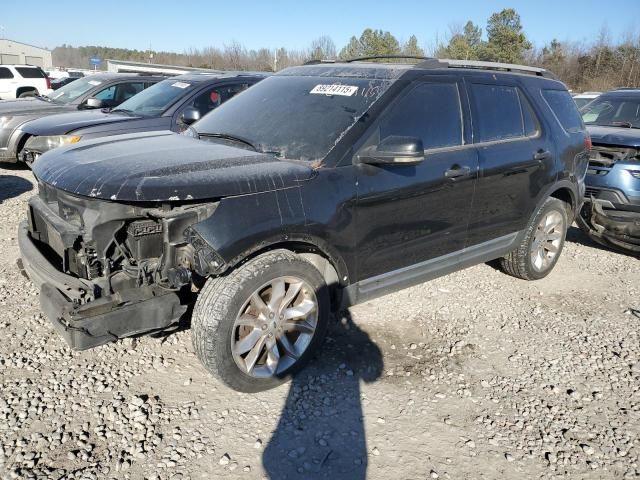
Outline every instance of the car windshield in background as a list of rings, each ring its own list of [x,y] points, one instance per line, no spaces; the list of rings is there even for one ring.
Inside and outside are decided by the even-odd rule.
[[[47,95],[50,98],[55,102],[66,104],[71,102],[93,88],[102,84],[102,81],[91,77],[83,77],[68,84]]]
[[[202,136],[217,134],[246,141],[262,152],[271,152],[283,158],[310,161],[323,159],[345,133],[391,85],[392,81],[375,79],[290,76],[273,76],[262,81],[212,112],[193,127]]]
[[[599,98],[584,107],[580,111],[585,124],[590,125],[612,126],[634,128],[640,128],[640,98],[618,97],[609,97],[607,98]]]
[[[172,105],[189,90],[195,88],[192,82],[169,79],[158,83],[146,89],[123,103],[113,111],[124,111],[143,116],[156,116],[161,114]]]
[[[573,100],[578,108],[582,108],[583,107],[592,101],[593,101],[593,98],[574,98]]]

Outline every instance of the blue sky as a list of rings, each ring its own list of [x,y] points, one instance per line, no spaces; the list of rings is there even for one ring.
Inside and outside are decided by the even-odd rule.
[[[367,27],[388,30],[402,41],[415,33],[421,46],[432,43],[437,36],[444,38],[453,24],[463,25],[469,18],[483,28],[490,14],[512,6],[520,13],[526,34],[536,45],[541,46],[553,39],[592,42],[603,25],[607,25],[615,41],[640,23],[640,0],[615,0],[607,2],[591,0],[513,0],[509,2],[494,0],[423,1],[417,0],[367,1],[327,0],[217,1],[191,0],[181,2],[175,1],[116,0],[88,1],[61,0],[51,1],[32,0],[27,4],[14,0],[6,0],[0,11],[0,34],[7,38],[50,48],[66,43],[73,45],[100,45],[131,48],[176,51],[180,52],[191,47],[221,46],[235,39],[249,48],[269,47],[306,48],[314,38],[324,34],[331,36],[339,50],[354,35],[358,35]]]

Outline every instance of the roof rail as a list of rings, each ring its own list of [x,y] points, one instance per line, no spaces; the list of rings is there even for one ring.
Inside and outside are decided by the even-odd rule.
[[[519,73],[526,73],[547,78],[558,79],[553,73],[543,68],[526,66],[522,65],[505,63],[468,60],[442,59],[441,62],[451,68],[473,68],[482,69],[503,71]]]
[[[336,59],[313,59],[308,61],[307,61],[302,65],[308,65],[325,64],[323,63],[331,64],[336,63]]]
[[[437,60],[431,57],[420,56],[408,55],[375,55],[373,56],[367,56],[354,58],[346,60],[343,62],[348,63],[362,61],[381,59],[410,59],[427,61],[432,60]]]

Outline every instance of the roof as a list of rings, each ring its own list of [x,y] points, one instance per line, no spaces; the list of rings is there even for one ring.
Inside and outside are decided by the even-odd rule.
[[[22,42],[15,41],[10,39],[2,38],[0,38],[0,42],[5,42],[12,43],[42,50],[50,52],[50,50],[46,48],[29,44]]]
[[[105,72],[101,72],[90,75],[87,75],[81,78],[108,80],[122,78],[143,78],[141,79],[150,78],[156,79],[159,78],[168,78],[167,75],[155,74],[149,74],[127,73]]]
[[[319,76],[383,79],[396,79],[406,72],[419,70],[438,71],[447,71],[453,68],[458,69],[484,71],[494,73],[522,74],[535,77],[541,77],[553,80],[557,80],[556,76],[551,72],[542,68],[522,65],[492,62],[440,59],[426,57],[400,56],[390,56],[364,57],[341,62],[329,61],[312,61],[301,67],[291,67],[277,74],[282,75]],[[411,59],[418,61],[414,63],[385,63],[374,62],[370,60],[402,60]]]
[[[604,95],[626,96],[635,97],[640,95],[640,88],[634,87],[623,87],[625,88],[620,88],[608,91],[603,94]]]
[[[185,80],[195,82],[200,82],[221,79],[241,77],[263,77],[270,74],[263,72],[250,72],[242,71],[234,72],[228,71],[230,72],[192,72],[176,76],[170,78],[174,79]]]

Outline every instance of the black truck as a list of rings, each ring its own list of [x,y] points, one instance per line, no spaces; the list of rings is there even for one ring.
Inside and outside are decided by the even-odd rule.
[[[416,63],[382,63],[361,59],[344,63],[307,65],[281,71],[231,99],[180,135],[166,132],[141,133],[96,139],[45,153],[33,166],[40,192],[29,201],[28,218],[19,228],[22,268],[41,289],[42,310],[73,349],[86,349],[138,333],[162,330],[176,323],[195,300],[191,323],[194,348],[207,369],[236,390],[259,391],[281,383],[302,366],[322,342],[330,312],[482,262],[496,259],[506,273],[529,281],[547,276],[559,259],[567,230],[582,202],[589,143],[585,128],[566,87],[545,70],[514,65],[422,59]]]

